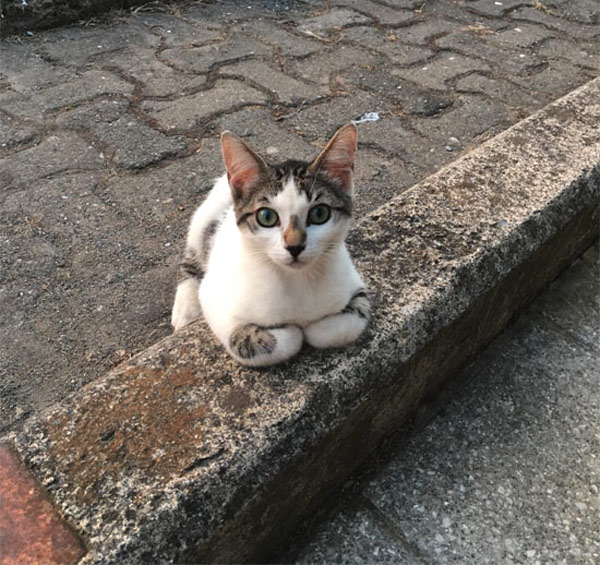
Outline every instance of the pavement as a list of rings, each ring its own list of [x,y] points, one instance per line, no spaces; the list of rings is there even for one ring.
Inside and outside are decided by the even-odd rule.
[[[599,249],[597,243],[567,270],[561,277],[468,367],[437,401],[438,413],[409,438],[397,438],[348,482],[333,514],[308,532],[297,533],[295,545],[274,560],[299,563],[393,563],[402,564],[563,563],[594,564],[600,562],[600,395],[598,385],[600,381],[600,306]]]
[[[177,258],[191,213],[221,171],[217,138],[223,129],[232,129],[273,160],[312,157],[338,126],[352,119],[360,121],[357,169],[357,221],[435,171],[542,107],[600,74],[599,9],[597,1],[503,1],[428,2],[215,2],[156,4],[58,29],[6,38],[0,45],[0,295],[4,314],[0,320],[0,432],[18,431],[25,420],[37,415],[170,333],[169,312],[175,284]]]

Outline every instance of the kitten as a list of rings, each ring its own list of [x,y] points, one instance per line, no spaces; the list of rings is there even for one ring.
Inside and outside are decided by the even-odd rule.
[[[219,179],[192,218],[187,237],[187,244],[180,267],[181,279],[177,288],[172,315],[172,324],[176,330],[203,314],[214,333],[232,356],[242,364],[253,366],[271,365],[288,359],[299,351],[304,341],[317,348],[341,346],[355,341],[366,327],[370,316],[370,306],[363,283],[352,262],[344,242],[349,227],[352,210],[352,170],[357,141],[356,126],[348,124],[337,131],[322,152],[310,163],[292,160],[276,165],[269,165],[240,138],[226,131],[221,135],[221,147],[227,173]]]

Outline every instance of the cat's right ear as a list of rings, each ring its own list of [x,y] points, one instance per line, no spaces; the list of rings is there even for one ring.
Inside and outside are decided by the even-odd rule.
[[[266,164],[261,157],[252,150],[242,139],[228,131],[224,131],[221,136],[221,146],[223,158],[227,172],[228,180],[233,194],[238,197],[243,195],[247,191],[257,184],[262,172],[266,169]]]

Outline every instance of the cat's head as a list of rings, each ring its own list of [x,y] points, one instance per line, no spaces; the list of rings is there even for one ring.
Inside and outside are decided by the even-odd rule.
[[[232,195],[237,224],[250,248],[259,255],[266,256],[276,264],[287,269],[301,269],[314,264],[338,246],[346,235],[352,211],[352,175],[354,155],[357,147],[357,130],[352,123],[339,129],[318,156],[311,162],[287,161],[277,165],[269,165],[240,138],[228,132],[224,132],[221,137],[222,151]]]

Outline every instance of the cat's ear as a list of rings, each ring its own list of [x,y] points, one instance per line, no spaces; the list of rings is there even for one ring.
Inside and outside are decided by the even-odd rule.
[[[240,196],[256,184],[267,165],[260,156],[253,151],[242,139],[228,131],[224,131],[221,136],[221,146],[223,158],[225,165],[230,186],[235,196]]]
[[[351,190],[352,184],[351,176],[354,166],[354,157],[357,147],[357,130],[355,125],[351,123],[340,128],[330,140],[326,146],[312,163],[309,167],[310,171],[316,173],[320,171],[326,174],[330,179],[339,184],[342,189],[346,191]]]

